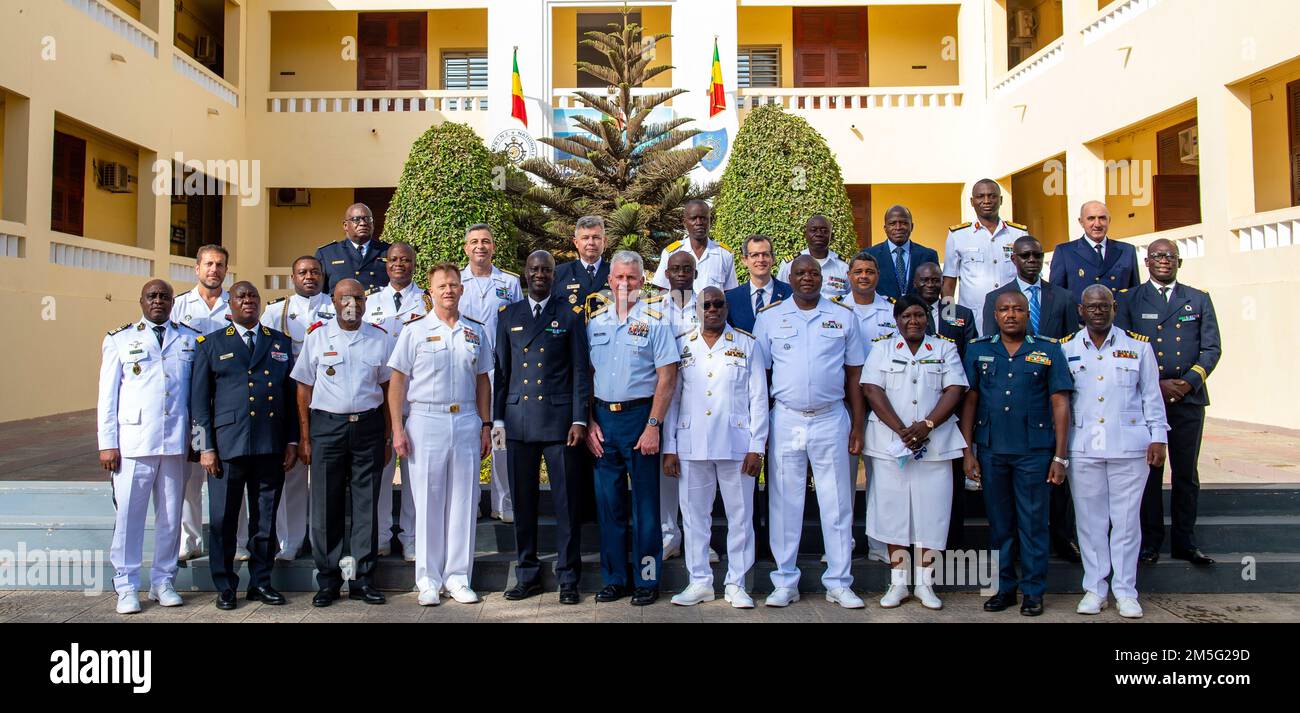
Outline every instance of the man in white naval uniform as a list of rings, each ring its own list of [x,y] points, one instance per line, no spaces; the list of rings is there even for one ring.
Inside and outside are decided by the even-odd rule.
[[[972,310],[975,315],[983,314],[983,304],[988,293],[1016,280],[1017,269],[1011,258],[1015,241],[1028,233],[1027,226],[1002,220],[998,215],[1003,201],[1000,185],[995,181],[987,178],[978,181],[973,185],[970,203],[976,215],[976,221],[950,226],[945,245],[943,269],[942,297],[952,299],[955,294],[957,303]],[[975,325],[983,337],[983,326],[978,319]]]
[[[405,322],[428,313],[431,309],[431,301],[414,281],[416,252],[414,247],[404,242],[395,242],[390,245],[387,255],[386,269],[389,281],[383,288],[369,290],[364,321],[382,327],[395,342]],[[377,527],[379,540],[378,556],[388,556],[391,552],[393,513],[392,504],[395,473],[400,469],[402,484],[398,539],[406,561],[414,561],[414,504],[406,459],[394,457],[388,461],[381,477],[381,489],[378,501]]]
[[[821,292],[827,299],[848,294],[850,290],[848,275],[849,265],[828,249],[832,239],[832,227],[828,218],[820,214],[815,214],[806,221],[804,232],[807,247],[800,254],[815,257],[823,275]],[[793,260],[786,260],[781,263],[777,276],[778,280],[789,283]]]
[[[685,557],[691,581],[686,589],[671,599],[673,604],[689,606],[714,599],[714,581],[709,555],[715,493],[721,489],[728,525],[727,543],[728,565],[723,597],[735,608],[753,608],[753,601],[745,590],[745,578],[754,561],[753,498],[756,477],[761,470],[768,430],[767,373],[755,353],[753,335],[727,325],[727,300],[720,288],[706,286],[699,296],[700,326],[676,339],[681,356],[677,393],[669,407],[664,430],[664,471],[680,479],[681,501],[685,531]]]
[[[98,438],[100,466],[111,473],[116,518],[110,553],[119,614],[139,613],[140,571],[149,502],[153,497],[155,538],[149,598],[169,607],[183,603],[174,588],[189,427],[189,384],[197,330],[168,321],[173,302],[173,289],[163,280],[151,280],[142,287],[140,302],[142,319],[110,331],[103,341],[98,400]]]
[[[474,224],[466,230],[464,249],[469,261],[460,274],[463,290],[459,308],[461,314],[483,325],[490,356],[494,354],[497,318],[501,307],[524,299],[518,274],[498,269],[492,263],[495,253],[495,242],[491,227],[485,224]],[[501,450],[492,450],[491,502],[490,515],[507,523],[513,523],[513,505],[510,499],[505,445],[501,443]],[[489,378],[494,377],[494,371],[489,370]],[[494,359],[489,357],[489,363],[494,363]]]
[[[290,271],[295,294],[268,302],[260,321],[262,325],[286,334],[291,339],[292,357],[297,360],[310,326],[316,322],[332,320],[335,315],[329,296],[322,293],[323,273],[319,260],[312,256],[301,256],[294,261]],[[278,542],[278,551],[274,558],[284,561],[295,560],[307,535],[309,493],[308,489],[309,467],[299,460],[286,474],[276,518],[276,531]],[[245,504],[240,521],[246,533],[247,521]]]
[[[725,291],[739,286],[734,256],[729,250],[709,237],[712,218],[710,205],[702,199],[694,199],[686,203],[683,209],[683,227],[687,235],[686,239],[673,242],[663,249],[651,284],[669,289],[671,280],[667,274],[668,260],[674,254],[685,252],[694,258],[696,270],[691,286],[692,291],[698,292],[706,286],[716,286]]]
[[[1141,536],[1140,507],[1150,467],[1164,465],[1168,426],[1160,388],[1157,361],[1147,337],[1114,327],[1115,299],[1106,285],[1092,285],[1083,290],[1079,312],[1087,328],[1064,339],[1061,347],[1074,380],[1068,478],[1075,509],[1077,534],[1084,567],[1083,587],[1086,593],[1076,608],[1079,614],[1098,614],[1107,605],[1108,574],[1120,615],[1129,619],[1143,616],[1135,584]]]
[[[228,268],[229,252],[219,245],[204,245],[198,249],[195,270],[197,284],[190,290],[177,296],[170,315],[171,321],[191,327],[202,336],[230,325],[229,294],[223,286]],[[207,474],[197,462],[187,464],[185,471],[185,487],[178,558],[183,561],[199,557],[205,548],[203,537],[203,490]],[[246,514],[240,520],[236,559],[248,560],[245,544],[247,538]]]
[[[824,297],[819,262],[809,255],[795,258],[791,271],[792,298],[765,307],[757,319],[755,337],[763,365],[771,372],[771,393],[774,403],[771,425],[771,463],[768,469],[770,545],[777,568],[770,574],[774,588],[764,604],[781,608],[798,600],[800,574],[796,562],[802,532],[808,467],[811,463],[828,565],[822,579],[828,601],[849,608],[863,608],[863,602],[851,589],[852,508],[842,481],[849,478],[849,456],[862,453],[863,394],[857,386],[864,360],[864,347],[859,336],[857,320],[851,309]]]

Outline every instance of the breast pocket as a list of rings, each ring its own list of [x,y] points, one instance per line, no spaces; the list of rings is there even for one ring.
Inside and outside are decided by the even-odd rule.
[[[748,365],[743,359],[731,357],[725,362],[728,375],[733,382],[743,382],[747,380],[749,375]]]
[[[332,376],[342,369],[344,365],[344,360],[341,354],[335,354],[333,355],[322,355],[318,361],[317,372],[317,378],[328,378]]]
[[[590,358],[594,367],[598,369],[604,368],[607,362],[610,349],[611,338],[609,332],[596,332],[589,335],[589,344]]]
[[[906,372],[906,365],[891,362],[883,367],[885,389],[892,394],[897,392],[905,388],[908,376]]]
[[[425,362],[425,368],[434,372],[441,372],[446,370],[449,365],[450,351],[446,340],[427,341],[422,344],[417,354],[417,362]]]
[[[943,365],[935,364],[925,366],[923,373],[923,383],[926,388],[932,390],[938,390],[942,389],[944,372]]]
[[[1114,370],[1114,377],[1118,385],[1128,387],[1135,387],[1138,382],[1138,364],[1135,359],[1132,363],[1120,362],[1115,365]]]

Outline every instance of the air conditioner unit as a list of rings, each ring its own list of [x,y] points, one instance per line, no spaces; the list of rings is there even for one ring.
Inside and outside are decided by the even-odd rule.
[[[1014,19],[1014,28],[1013,43],[1028,45],[1032,43],[1036,35],[1037,25],[1037,21],[1033,11],[1027,9],[1015,10]]]
[[[210,35],[199,35],[196,40],[195,45],[195,54],[197,59],[206,62],[210,62],[216,60],[216,42],[214,37]]]
[[[121,163],[113,162],[100,162],[98,166],[97,176],[99,187],[115,193],[125,193],[130,192],[130,178],[127,166]]]
[[[276,190],[275,205],[278,207],[306,207],[310,206],[310,190],[305,188],[280,188]]]
[[[1181,162],[1187,164],[1199,164],[1198,126],[1193,126],[1178,132],[1179,157]]]

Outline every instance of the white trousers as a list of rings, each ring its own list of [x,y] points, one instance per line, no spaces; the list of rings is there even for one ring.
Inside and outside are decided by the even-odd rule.
[[[768,471],[770,545],[777,565],[770,578],[774,587],[798,589],[800,574],[796,561],[803,527],[804,503],[807,491],[806,474],[810,461],[818,500],[827,567],[821,581],[827,590],[851,586],[852,501],[845,498],[846,489],[841,481],[850,478],[846,445],[850,423],[848,411],[840,402],[813,416],[807,416],[778,404],[772,411],[772,456]]]
[[[115,523],[110,550],[110,561],[115,571],[113,581],[116,592],[140,591],[140,573],[150,497],[154,501],[154,549],[150,580],[151,586],[173,582],[177,569],[180,521],[183,498],[186,460],[184,455],[132,458],[122,457],[119,471],[111,475],[116,510]]]
[[[1069,477],[1072,500],[1074,505],[1078,539],[1084,567],[1083,588],[1103,598],[1108,594],[1107,576],[1114,572],[1109,585],[1116,597],[1137,597],[1136,583],[1137,563],[1141,538],[1140,511],[1142,497],[1149,471],[1145,457],[1106,459],[1072,456]]]
[[[491,512],[513,515],[513,504],[510,493],[506,450],[495,450],[491,451],[491,482],[490,486]],[[490,382],[494,382],[494,373],[489,372]]]
[[[377,516],[379,544],[382,547],[388,544],[392,536],[393,515],[392,508],[394,477],[400,468],[402,484],[398,539],[405,555],[414,547],[415,535],[415,510],[409,463],[408,459],[402,459],[395,454],[386,466],[381,477],[381,486]]]
[[[415,576],[418,589],[422,592],[470,586],[475,545],[476,524],[479,500],[479,452],[481,421],[477,412],[471,408],[458,413],[430,413],[418,410],[418,403],[406,422],[411,448],[410,473],[415,515]]]
[[[276,557],[285,560],[296,558],[307,535],[309,504],[309,467],[298,461],[286,474],[280,502],[277,510],[276,529],[279,550]],[[239,523],[241,547],[247,540],[247,501],[242,505]]]
[[[203,490],[207,475],[199,463],[188,463],[184,463],[184,496],[182,510],[182,521],[179,546],[180,551],[198,553],[204,548],[203,529],[205,510],[203,506]],[[244,526],[245,537],[241,539],[241,546],[246,537],[246,525]]]
[[[679,509],[683,498],[680,487],[680,479],[662,474],[662,459],[661,461],[660,492],[660,518],[661,532],[664,537],[670,537],[679,543],[682,541],[682,531],[678,524]]]
[[[866,529],[867,535],[881,542],[903,546],[915,545],[926,549],[945,550],[950,518],[953,483],[951,461],[909,461],[901,468],[895,459],[872,458],[872,478],[869,484]]]
[[[681,496],[680,504],[685,532],[684,549],[686,565],[692,582],[713,586],[714,578],[708,554],[712,528],[712,514],[716,491],[721,491],[728,525],[727,536],[727,572],[724,584],[745,587],[745,577],[755,560],[755,540],[752,521],[755,478],[741,472],[742,460],[681,460]]]

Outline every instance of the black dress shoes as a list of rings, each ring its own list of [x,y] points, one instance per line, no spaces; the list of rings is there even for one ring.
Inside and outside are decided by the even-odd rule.
[[[522,600],[539,595],[543,592],[542,586],[538,583],[525,584],[518,584],[504,592],[504,599],[511,601],[517,601]]]
[[[326,607],[339,598],[339,591],[328,588],[323,588],[313,597],[311,603],[313,607]]]
[[[1026,595],[1023,601],[1020,609],[1020,613],[1025,616],[1038,616],[1042,614],[1044,610],[1042,597],[1033,597]]]
[[[260,601],[265,604],[270,605],[285,605],[286,599],[277,591],[269,586],[257,587],[259,586],[251,586],[246,593],[246,599],[250,601]]]
[[[227,589],[220,592],[216,601],[217,608],[221,610],[232,610],[236,609],[237,603],[237,598],[235,590]]]
[[[1192,550],[1172,551],[1172,558],[1188,561],[1194,565],[1201,566],[1208,566],[1214,564],[1215,560],[1207,556],[1197,548],[1190,549]]]
[[[577,605],[580,601],[580,597],[576,587],[567,587],[561,589],[559,595],[559,600],[562,605]]]
[[[1082,562],[1081,552],[1076,542],[1067,540],[1057,542],[1054,548],[1058,557],[1069,562],[1078,564]]]
[[[1016,604],[1017,600],[1017,596],[1014,590],[1009,592],[1000,592],[987,599],[983,605],[983,609],[987,612],[1000,612]]]
[[[627,595],[626,587],[618,585],[608,585],[595,595],[596,602],[608,603],[616,601]]]
[[[658,600],[660,591],[656,588],[636,588],[633,594],[630,603],[634,606],[646,606],[652,604]]]
[[[1138,559],[1140,563],[1148,565],[1153,565],[1159,562],[1159,554],[1158,550],[1150,549],[1145,549],[1140,551]]]
[[[358,586],[350,586],[348,596],[350,600],[359,600],[372,605],[381,605],[386,603],[386,598],[384,594],[373,586],[366,584]]]

